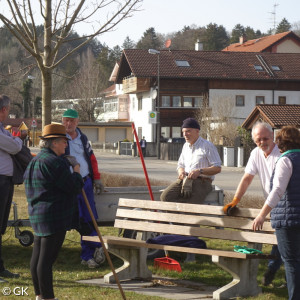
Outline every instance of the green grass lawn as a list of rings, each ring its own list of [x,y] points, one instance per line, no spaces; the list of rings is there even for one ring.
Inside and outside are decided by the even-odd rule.
[[[67,236],[62,249],[56,262],[53,269],[55,296],[61,299],[72,299],[76,300],[83,299],[91,300],[100,299],[122,299],[120,292],[116,289],[108,289],[102,288],[92,285],[81,284],[76,282],[77,280],[99,278],[111,271],[107,262],[98,269],[90,269],[80,264],[80,235],[75,231],[67,232]],[[6,233],[3,237],[3,256],[6,267],[12,271],[18,273],[22,276],[17,279],[10,279],[8,283],[1,283],[0,299],[16,300],[23,299],[34,299],[34,292],[29,268],[32,246],[28,247],[23,247],[15,237],[13,228],[9,227]],[[227,273],[211,262],[211,257],[196,255],[197,263],[183,263],[186,254],[181,254],[170,252],[170,256],[180,262],[183,271],[180,273],[158,270],[153,270],[153,261],[148,261],[149,267],[155,274],[174,278],[194,281],[198,281],[215,286],[222,286],[231,281],[231,276]],[[239,298],[240,299],[271,300],[272,299],[288,299],[287,290],[278,288],[284,281],[284,271],[282,267],[274,279],[274,287],[263,287],[263,294],[257,297]],[[18,208],[19,218],[28,218],[27,213],[27,206],[24,194],[24,188],[21,186],[16,188],[14,199],[18,204]],[[28,288],[26,291],[29,296],[17,296],[11,295],[7,297],[2,296],[2,289],[7,286],[12,290],[16,287]],[[125,292],[127,299],[162,299],[158,297],[145,296],[131,292]],[[218,241],[206,240],[208,244],[215,248],[232,249],[234,244],[230,242],[219,246]],[[117,229],[107,227],[103,228],[101,226],[100,230],[102,234],[117,235]],[[259,270],[258,281],[261,282],[262,277],[268,263],[262,259]],[[112,260],[115,267],[119,267],[122,261],[112,256]],[[270,245],[262,250],[267,253],[270,253]]]

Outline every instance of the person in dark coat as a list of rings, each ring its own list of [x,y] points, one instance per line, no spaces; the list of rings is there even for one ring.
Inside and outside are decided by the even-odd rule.
[[[63,125],[55,124],[45,125],[42,133],[40,145],[41,149],[40,153],[29,163],[24,175],[25,190],[28,204],[29,219],[35,235],[30,267],[35,292],[37,300],[44,299],[54,299],[52,267],[56,259],[61,248],[66,235],[66,231],[76,227],[76,217],[78,221],[77,193],[79,194],[83,186],[83,180],[80,174],[80,167],[74,158],[68,160],[63,157],[67,143],[66,131]],[[72,164],[73,172],[69,169]]]
[[[147,141],[146,142],[144,135],[143,137],[140,141],[140,145],[142,150],[142,153],[143,157],[146,157],[146,153]]]

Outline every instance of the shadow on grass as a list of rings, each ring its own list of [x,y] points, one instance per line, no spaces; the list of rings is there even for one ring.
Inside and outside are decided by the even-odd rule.
[[[196,255],[196,263],[184,263],[187,254],[182,253],[170,252],[169,256],[179,262],[182,269],[182,273],[160,269],[155,269],[153,266],[153,260],[148,260],[148,265],[152,272],[157,275],[193,281],[194,282],[200,282],[208,285],[220,287],[224,286],[232,281],[232,276],[212,262],[210,256]],[[258,276],[257,280],[262,288],[263,293],[257,297],[237,298],[240,299],[259,299],[266,300],[275,299],[284,300],[288,298],[287,288],[279,288],[285,281],[285,274],[283,266],[281,268],[277,273],[272,285],[265,287],[260,284],[262,280],[263,275],[267,268],[267,260],[261,260],[259,267]]]

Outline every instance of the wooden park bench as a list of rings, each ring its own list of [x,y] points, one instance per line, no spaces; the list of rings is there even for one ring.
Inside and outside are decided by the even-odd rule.
[[[262,289],[258,286],[257,277],[259,259],[267,259],[272,257],[268,254],[248,254],[237,252],[232,249],[228,250],[221,250],[224,240],[240,242],[247,242],[248,248],[262,249],[262,244],[277,244],[276,237],[268,219],[264,224],[264,231],[252,232],[252,221],[257,215],[260,209],[237,208],[232,216],[223,215],[223,206],[203,205],[120,198],[114,226],[117,228],[134,230],[138,232],[136,239],[131,239],[113,236],[104,236],[103,238],[109,252],[124,260],[124,265],[116,270],[119,280],[127,280],[136,278],[149,279],[152,275],[147,266],[147,248],[198,254],[211,256],[213,262],[233,276],[233,281],[213,292],[213,299],[226,299],[239,296],[254,296],[260,293]],[[147,237],[152,232],[198,237],[218,240],[218,249],[203,249],[146,243]],[[113,273],[104,276],[104,282],[109,283],[114,282]],[[99,241],[99,237],[91,237],[85,236],[83,240]]]

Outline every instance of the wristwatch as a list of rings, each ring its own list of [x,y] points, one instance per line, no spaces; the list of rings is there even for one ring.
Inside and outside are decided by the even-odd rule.
[[[199,169],[200,174],[203,174],[203,169]]]

